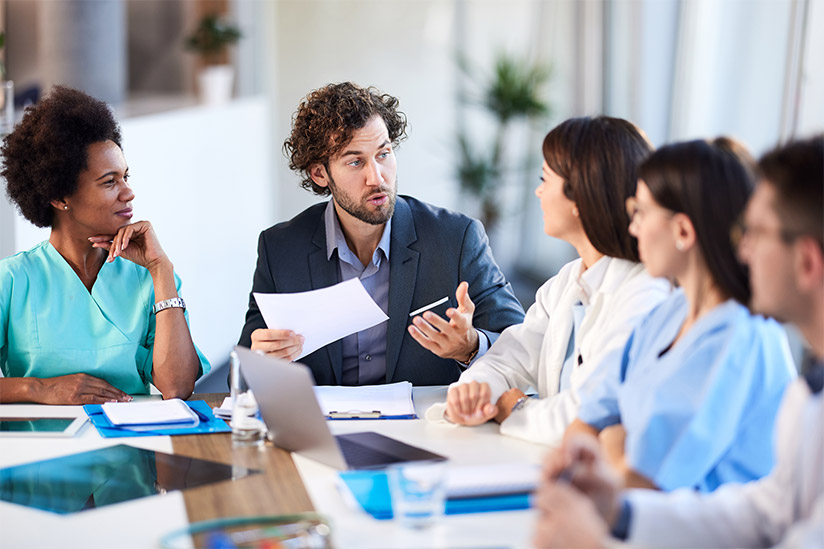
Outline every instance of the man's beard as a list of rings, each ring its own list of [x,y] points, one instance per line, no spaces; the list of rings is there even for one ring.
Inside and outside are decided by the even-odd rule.
[[[377,210],[370,210],[365,204],[356,202],[349,196],[339,191],[333,179],[329,176],[329,188],[336,203],[345,211],[357,219],[369,224],[376,225],[381,225],[387,222],[393,216],[397,193],[397,184],[393,187],[381,185],[379,188],[369,191],[364,198],[379,193],[383,193],[387,195],[388,202]]]

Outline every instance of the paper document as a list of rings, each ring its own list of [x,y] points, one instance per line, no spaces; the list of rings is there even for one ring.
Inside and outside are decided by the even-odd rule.
[[[195,423],[199,421],[197,416],[181,399],[169,399],[171,400],[154,401],[105,403],[100,407],[113,426],[151,425],[164,425],[178,423]]]
[[[333,412],[345,414],[363,412],[379,412],[381,416],[408,417],[415,417],[415,410],[412,398],[412,384],[408,382],[399,382],[394,384],[355,387],[345,386],[315,386],[314,391],[322,412],[327,417]]]
[[[496,464],[494,465],[449,465],[447,472],[446,490],[447,497],[454,498],[487,496],[514,493],[532,493],[537,487],[541,478],[541,466],[536,464]]]
[[[367,292],[358,278],[354,278],[326,288],[305,292],[272,294],[254,293],[255,300],[269,329],[287,329],[305,337],[302,353],[297,360],[330,343],[388,320],[388,316],[384,313]]]

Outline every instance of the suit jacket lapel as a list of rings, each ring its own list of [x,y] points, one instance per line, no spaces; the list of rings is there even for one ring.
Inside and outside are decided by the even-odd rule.
[[[322,210],[312,242],[318,248],[308,255],[309,273],[312,289],[318,289],[331,286],[339,282],[337,262],[327,260],[326,239],[326,232],[323,214]],[[326,346],[326,350],[337,385],[342,383],[342,340],[338,340]]]
[[[412,303],[420,253],[408,247],[417,240],[413,217],[409,206],[402,197],[398,197],[392,221],[390,252],[389,318],[387,329],[386,383],[391,382],[397,365],[401,344],[404,339],[409,320],[408,315]]]

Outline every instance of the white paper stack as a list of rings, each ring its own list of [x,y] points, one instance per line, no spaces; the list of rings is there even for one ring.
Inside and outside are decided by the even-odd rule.
[[[171,400],[151,401],[106,403],[101,406],[103,412],[112,425],[119,427],[135,428],[141,426],[151,427],[184,424],[196,424],[200,421],[197,416],[186,403],[179,399],[169,399]]]

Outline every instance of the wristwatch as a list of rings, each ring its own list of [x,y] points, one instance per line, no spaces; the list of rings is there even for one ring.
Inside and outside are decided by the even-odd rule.
[[[510,412],[510,414],[521,408],[529,401],[530,397],[528,396],[521,396],[515,403],[512,408]]]
[[[186,309],[186,305],[183,299],[179,297],[167,299],[155,303],[152,309],[152,313],[155,314],[163,310],[171,308],[179,308]]]
[[[459,360],[458,362],[467,367],[471,364],[472,360],[476,357],[479,351],[480,347],[480,341],[479,341],[477,346],[473,352],[470,355],[466,361],[461,361]]]

